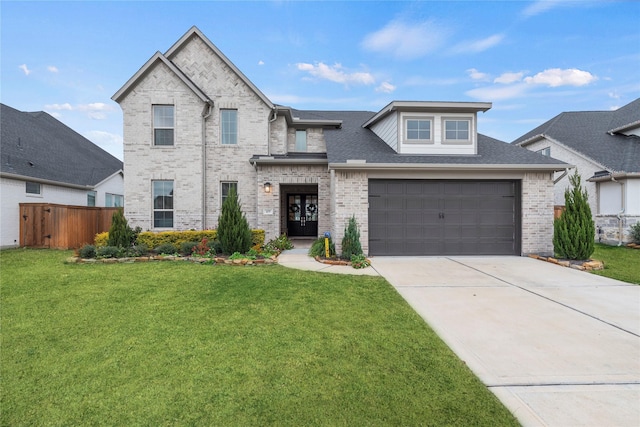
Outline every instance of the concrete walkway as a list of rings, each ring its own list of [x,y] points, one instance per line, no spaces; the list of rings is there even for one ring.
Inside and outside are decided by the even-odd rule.
[[[518,257],[373,257],[371,267],[359,271],[347,266],[328,266],[317,262],[306,255],[307,249],[296,249],[281,253],[279,263],[286,267],[335,273],[383,275],[405,299],[519,420],[525,426],[640,426],[640,287],[528,258]]]

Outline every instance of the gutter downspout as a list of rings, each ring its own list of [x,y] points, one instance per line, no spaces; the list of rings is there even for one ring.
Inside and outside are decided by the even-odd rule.
[[[267,143],[268,141],[267,150],[267,155],[270,156],[271,154],[270,148],[271,134],[271,123],[273,123],[277,118],[278,107],[274,106],[272,110],[273,118],[269,118],[268,121],[268,138]]]
[[[202,182],[201,186],[202,190],[202,230],[206,230],[207,225],[206,222],[207,211],[206,208],[206,184],[207,180],[206,171],[207,167],[206,160],[206,122],[208,118],[212,115],[213,109],[213,101],[207,100],[205,105],[201,114],[202,118]]]
[[[624,192],[624,183],[617,181],[611,173],[611,181],[616,183],[620,185],[621,195],[621,210],[616,215],[618,222],[618,233],[619,237],[618,246],[622,246],[623,235],[622,220],[621,216],[626,210],[626,206]]]

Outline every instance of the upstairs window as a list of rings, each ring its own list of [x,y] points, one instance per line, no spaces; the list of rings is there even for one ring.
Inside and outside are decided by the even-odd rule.
[[[27,194],[37,195],[41,195],[41,185],[40,183],[32,182],[27,181],[26,184],[26,190],[25,190]]]
[[[153,224],[154,228],[173,228],[173,209],[174,182],[169,180],[160,180],[152,182],[153,190]]]
[[[107,193],[105,195],[105,206],[108,207],[123,207],[123,205],[124,199],[122,195]]]
[[[224,145],[237,145],[238,130],[237,115],[237,110],[229,110],[225,109],[221,111],[221,143]]]
[[[444,142],[466,142],[470,141],[470,120],[465,119],[461,120],[455,119],[444,119]]]
[[[96,191],[89,191],[87,194],[87,206],[91,207],[95,207],[96,205]]]
[[[545,156],[550,157],[550,147],[546,147],[542,149],[537,151],[539,153]]]
[[[174,105],[154,105],[153,108],[154,143],[155,146],[170,146],[174,145]]]
[[[432,120],[424,118],[407,118],[405,121],[405,140],[408,142],[430,142],[432,139]]]
[[[306,152],[307,150],[307,131],[305,130],[296,130],[296,132],[295,137],[296,135],[295,144],[295,151],[298,152]]]

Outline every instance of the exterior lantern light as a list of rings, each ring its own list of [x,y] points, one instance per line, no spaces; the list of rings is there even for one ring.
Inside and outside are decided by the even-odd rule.
[[[265,193],[271,193],[272,188],[272,184],[269,182],[265,182],[264,185],[264,189]]]

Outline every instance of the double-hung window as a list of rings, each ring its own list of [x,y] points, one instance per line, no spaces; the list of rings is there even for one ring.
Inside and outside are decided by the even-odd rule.
[[[87,206],[91,207],[95,207],[96,205],[96,191],[89,191],[87,194]]]
[[[224,145],[236,145],[238,142],[238,131],[237,110],[229,109],[222,109],[221,112],[221,143]]]
[[[470,130],[471,124],[469,119],[444,119],[444,142],[470,142]]]
[[[113,194],[109,193],[105,193],[105,206],[108,207],[123,207],[123,195]]]
[[[405,142],[418,143],[432,142],[432,119],[428,118],[411,117],[405,119]]]
[[[174,190],[174,181],[170,180],[158,180],[152,182],[153,204],[153,224],[154,228],[173,228],[173,218],[174,206],[173,202]]]
[[[228,197],[231,191],[233,190],[236,194],[237,196],[237,182],[221,182],[221,206],[225,201]]]
[[[174,145],[174,105],[153,105],[153,130],[154,146],[170,146]]]
[[[305,130],[296,130],[295,137],[295,151],[298,152],[306,152],[307,150],[307,131]]]

